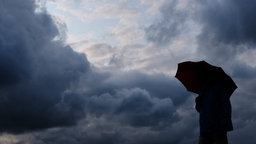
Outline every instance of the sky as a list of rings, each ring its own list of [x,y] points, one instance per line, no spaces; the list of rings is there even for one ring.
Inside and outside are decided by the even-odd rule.
[[[204,60],[214,65],[222,67],[233,79],[238,87],[231,97],[233,126],[235,130],[227,134],[230,144],[256,144],[254,133],[256,128],[256,94],[256,65],[254,61],[256,57],[256,27],[255,12],[256,2],[246,0],[242,1],[236,0],[197,0],[193,1],[179,0],[50,0],[0,0],[0,129],[0,143],[11,144],[165,144],[186,144],[197,143],[199,133],[198,114],[194,108],[194,101],[196,94],[187,91],[184,87],[174,76],[177,69],[177,64],[183,61],[197,61]]]

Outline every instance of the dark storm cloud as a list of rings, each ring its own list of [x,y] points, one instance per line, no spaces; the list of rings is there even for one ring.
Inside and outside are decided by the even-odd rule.
[[[185,89],[174,77],[168,76],[164,74],[147,74],[137,71],[133,71],[125,72],[121,71],[118,71],[114,72],[108,72],[92,73],[92,75],[87,77],[81,81],[80,87],[83,87],[83,85],[87,85],[87,90],[85,91],[85,95],[99,95],[104,93],[108,93],[111,94],[115,92],[115,90],[120,89],[139,88],[147,90],[152,96],[159,98],[169,98],[173,100],[174,105],[179,105],[183,102],[185,101],[186,97],[185,96],[189,94],[187,93]],[[90,85],[86,84],[90,82]]]
[[[82,79],[80,84],[75,91],[82,95],[86,96],[85,98],[86,108],[86,112],[92,115],[99,116],[107,114],[116,116],[120,118],[120,121],[135,126],[141,126],[145,125],[150,126],[158,125],[159,122],[164,121],[171,121],[173,112],[180,105],[185,102],[188,97],[189,93],[181,85],[177,80],[168,76],[161,74],[147,74],[135,71],[131,71],[129,72],[119,72],[91,73],[92,75]],[[83,88],[86,86],[86,89]]]
[[[138,88],[131,89],[125,89],[117,90],[113,95],[107,94],[96,96],[90,99],[90,103],[92,104],[88,106],[92,109],[90,114],[95,114],[98,108],[101,112],[101,116],[107,113],[112,116],[112,118],[116,117],[116,122],[120,122],[124,125],[130,125],[134,127],[141,127],[145,126],[152,127],[158,126],[162,122],[171,122],[174,111],[175,110],[171,99],[165,98],[167,99],[160,99],[152,96],[145,90]]]
[[[21,143],[36,144],[57,144],[61,143],[74,144],[79,144],[83,143],[87,144],[111,143],[124,144],[134,144],[147,143],[152,144],[165,143],[188,144],[195,141],[196,137],[194,137],[197,130],[197,115],[193,107],[194,99],[182,86],[178,81],[162,74],[144,74],[139,72],[115,73],[89,73],[84,79],[80,79],[81,83],[76,87],[65,93],[65,100],[63,104],[70,106],[74,109],[73,112],[79,112],[82,106],[87,116],[81,119],[79,123],[71,127],[63,128],[56,128],[38,132],[31,135],[28,134],[23,137],[19,137],[17,141]]]
[[[22,1],[16,0],[9,1],[5,0],[0,0],[0,102],[0,113],[1,117],[0,124],[0,131],[5,132],[19,132],[57,126],[64,126],[73,124],[80,118],[84,116],[82,107],[79,101],[79,97],[75,96],[71,97],[65,93],[73,83],[79,79],[80,75],[89,71],[89,63],[84,55],[76,53],[68,46],[64,46],[62,42],[52,40],[59,35],[59,31],[53,20],[53,18],[46,13],[35,13],[36,6],[34,0],[26,0]]]
[[[199,51],[205,54],[210,59],[214,59],[218,58],[221,61],[225,61],[229,59],[233,58],[239,53],[248,49],[254,49],[256,42],[256,31],[255,24],[256,26],[255,13],[256,1],[250,1],[228,0],[226,1],[201,1],[200,6],[197,12],[198,14],[199,21],[202,26],[202,31],[198,38],[199,47]]]
[[[160,100],[156,98],[151,97],[150,94],[145,91],[139,89],[135,89],[127,91],[123,91],[117,95],[122,95],[125,97],[121,101],[114,114],[121,115],[121,119],[126,123],[128,123],[134,126],[152,126],[156,125],[162,121],[162,120],[166,121],[166,120],[170,121],[172,117],[174,109],[173,106],[171,99],[164,99]]]
[[[201,1],[202,5],[200,13],[201,13],[201,18],[203,26],[203,30],[202,37],[211,38],[215,41],[218,41],[219,43],[232,44],[236,44],[251,43],[255,44],[256,40],[256,29],[255,27],[256,23],[255,16],[255,12],[256,2],[248,0],[242,1],[236,0],[216,1],[212,1],[208,0],[206,1]]]
[[[107,95],[94,97],[98,103],[100,101],[96,99],[104,99],[103,102],[116,101],[119,103],[113,107],[124,108],[126,102],[130,97],[129,101],[138,100],[132,97],[140,97],[139,102],[132,102],[133,104],[142,102],[143,107],[137,105],[126,110],[119,114],[110,113],[106,113],[96,116],[90,114],[81,122],[76,126],[68,128],[64,128],[50,129],[44,132],[36,133],[28,139],[21,138],[20,141],[36,144],[38,143],[43,144],[59,144],[63,143],[70,144],[95,144],[106,143],[129,144],[142,144],[140,143],[157,144],[159,143],[164,144],[170,143],[181,144],[187,144],[195,142],[197,129],[197,117],[196,113],[191,107],[191,103],[194,99],[192,97],[179,107],[174,109],[170,101],[160,100],[152,101],[151,100],[149,93],[141,89],[136,88],[134,89],[119,90],[113,96]],[[157,110],[161,111],[165,107],[170,109],[168,116],[162,116],[160,115],[167,115],[167,110],[164,110],[163,113],[158,113]],[[153,113],[154,113],[161,116],[152,116],[150,117],[144,116]],[[149,121],[139,118],[140,114]],[[150,107],[147,105],[148,101],[151,101]],[[140,123],[141,119],[145,124]],[[144,112],[140,109],[146,110]],[[106,96],[106,99],[102,98]]]
[[[87,115],[76,127],[61,129],[56,133],[52,133],[49,131],[40,133],[37,142],[41,140],[46,143],[63,143],[64,141],[67,143],[106,143],[128,143],[126,144],[149,143],[184,143],[186,143],[181,141],[187,141],[191,142],[191,138],[185,138],[189,135],[193,135],[197,128],[196,119],[197,116],[193,110],[193,98],[185,90],[178,81],[163,74],[148,74],[137,72],[102,72],[98,73],[90,73],[85,77],[80,80],[80,84],[68,94],[76,93],[78,95],[83,95],[84,109]],[[189,117],[183,117],[183,110],[186,114],[187,109],[192,112]],[[191,133],[183,134],[185,132],[191,129]],[[65,138],[60,138],[60,135],[65,135]],[[166,135],[173,134],[173,138]],[[183,122],[187,123],[184,126]],[[187,103],[188,99],[190,104]],[[30,143],[35,143],[34,141]]]

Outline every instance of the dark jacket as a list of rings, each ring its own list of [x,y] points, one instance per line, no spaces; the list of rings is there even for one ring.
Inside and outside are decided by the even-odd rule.
[[[196,99],[196,109],[199,111],[200,115],[199,119],[200,127],[200,132],[203,133],[208,133],[222,131],[229,131],[233,130],[233,128],[231,118],[231,107],[230,98],[226,91],[225,92],[224,86],[215,84],[205,88],[204,88]]]

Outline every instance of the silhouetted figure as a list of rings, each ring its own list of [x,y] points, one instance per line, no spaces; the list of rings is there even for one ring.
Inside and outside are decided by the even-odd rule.
[[[199,121],[200,127],[200,137],[199,144],[228,144],[227,132],[233,130],[231,118],[231,108],[230,97],[237,87],[235,83],[230,76],[226,74],[222,68],[217,66],[212,65],[204,61],[193,62],[191,61],[187,61],[179,63],[175,77],[185,86],[188,91],[195,93],[200,95],[196,99],[196,109],[200,115]]]
[[[202,86],[199,94],[196,98],[196,109],[199,113],[200,114],[199,119],[200,129],[200,133],[199,144],[228,144],[227,133],[229,131],[233,130],[233,128],[231,118],[231,108],[230,97],[228,93],[225,89],[225,85],[219,84],[212,82],[206,81]]]

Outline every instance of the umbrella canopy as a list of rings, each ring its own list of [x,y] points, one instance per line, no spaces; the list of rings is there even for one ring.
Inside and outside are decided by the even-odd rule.
[[[226,74],[221,67],[214,66],[204,61],[193,62],[191,61],[187,61],[178,64],[178,68],[175,76],[186,88],[189,91],[199,94],[202,88],[209,86],[213,84],[220,84],[226,87],[225,88],[225,89],[228,93],[231,96],[234,91],[237,87],[236,85],[229,75]]]

